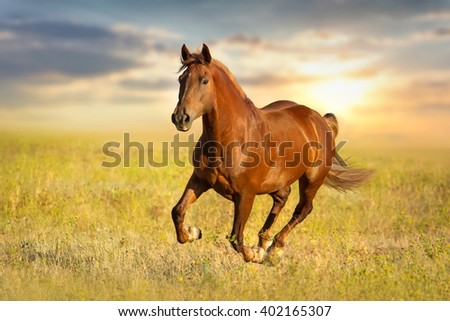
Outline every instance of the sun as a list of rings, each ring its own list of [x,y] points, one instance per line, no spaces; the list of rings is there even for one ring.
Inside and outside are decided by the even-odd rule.
[[[326,80],[315,83],[312,87],[309,93],[310,97],[317,105],[326,107],[330,110],[335,110],[342,114],[348,114],[351,108],[362,102],[370,86],[370,81],[368,80],[341,78],[335,78],[337,79]]]

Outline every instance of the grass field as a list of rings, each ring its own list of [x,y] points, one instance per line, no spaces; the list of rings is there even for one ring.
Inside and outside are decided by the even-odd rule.
[[[225,238],[231,229],[233,208],[231,203],[210,191],[191,207],[186,222],[203,229],[203,240],[180,246],[176,241],[170,213],[182,192],[192,169],[173,166],[158,168],[133,166],[129,168],[102,168],[102,139],[83,136],[20,135],[16,133],[2,133],[0,144],[0,299],[5,300],[450,300],[450,217],[450,151],[432,151],[380,149],[351,150],[350,143],[343,152],[344,156],[353,155],[352,159],[360,165],[376,169],[376,175],[372,181],[355,193],[341,194],[328,188],[322,188],[316,197],[314,212],[290,235],[283,259],[276,264],[247,264],[231,247]],[[271,206],[271,197],[260,196],[256,202],[246,230],[246,241],[250,245],[257,244],[257,234]],[[295,187],[275,229],[279,230],[290,217],[298,199]]]

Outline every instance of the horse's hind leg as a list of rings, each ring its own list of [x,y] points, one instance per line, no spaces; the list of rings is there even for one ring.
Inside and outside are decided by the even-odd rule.
[[[311,181],[308,179],[307,174],[304,174],[299,180],[300,201],[295,209],[292,217],[288,223],[284,227],[274,238],[272,245],[268,248],[268,253],[272,255],[280,252],[281,248],[284,247],[286,238],[290,232],[294,229],[295,226],[303,221],[313,209],[313,200],[318,190],[323,183],[324,179],[317,180]]]
[[[259,241],[258,246],[266,250],[270,246],[271,242],[271,229],[283,207],[284,207],[287,200],[291,191],[290,185],[288,187],[279,190],[275,192],[270,194],[273,199],[273,205],[271,210],[262,228],[258,233],[259,237]]]

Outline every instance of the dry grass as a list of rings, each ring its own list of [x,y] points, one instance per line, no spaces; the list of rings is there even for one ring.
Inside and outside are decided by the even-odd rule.
[[[448,166],[449,151],[409,152],[373,150],[353,151],[355,160],[362,165],[378,169],[374,180],[356,193],[344,195],[327,188],[320,189],[312,215],[290,235],[284,259],[275,264],[247,264],[231,248],[226,239],[232,224],[232,204],[209,191],[192,207],[187,216],[188,223],[200,227],[204,236],[202,240],[188,245],[177,245],[169,211],[180,196],[191,170],[174,166],[163,168],[101,168],[103,141],[74,136],[59,138],[35,135],[10,134],[2,134],[0,145],[0,299],[5,300],[450,300],[449,205],[450,170]],[[254,245],[257,241],[256,235],[271,205],[270,197],[258,197],[246,231],[247,242]],[[277,225],[276,231],[287,221],[297,201],[295,189]]]

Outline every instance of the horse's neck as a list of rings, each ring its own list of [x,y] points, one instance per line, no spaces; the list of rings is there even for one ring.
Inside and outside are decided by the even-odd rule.
[[[260,112],[237,85],[235,81],[229,78],[226,72],[216,67],[215,77],[216,93],[216,103],[214,107],[208,114],[204,115],[203,122],[203,132],[209,140],[213,140],[224,143],[228,143],[232,140],[238,139],[245,134],[248,128],[252,128],[254,122],[258,121],[260,117]]]

